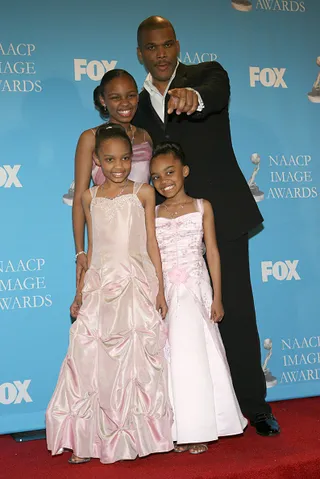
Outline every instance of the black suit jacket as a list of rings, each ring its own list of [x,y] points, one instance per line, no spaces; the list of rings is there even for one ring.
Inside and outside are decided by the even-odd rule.
[[[207,198],[211,203],[214,210],[216,226],[218,236],[228,239],[236,239],[261,223],[263,219],[237,162],[233,151],[231,139],[228,109],[230,90],[228,75],[218,62],[206,62],[201,64],[187,66],[180,63],[170,89],[176,88],[189,87],[193,88],[199,92],[205,106],[202,112],[197,112],[190,116],[173,114],[165,116],[165,123],[162,122],[152,106],[149,94],[145,89],[140,94],[138,110],[134,119],[134,124],[148,131],[155,145],[162,141],[174,141],[180,143],[185,153],[187,162],[190,167],[190,175],[186,183],[186,189],[189,195],[196,198]],[[165,98],[168,103],[169,95]]]

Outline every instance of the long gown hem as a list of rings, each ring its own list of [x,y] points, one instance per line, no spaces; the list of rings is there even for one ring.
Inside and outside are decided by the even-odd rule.
[[[70,452],[74,454],[78,457],[82,457],[85,458],[89,457],[92,459],[99,459],[101,463],[106,464],[111,464],[115,463],[119,461],[128,460],[134,460],[138,457],[140,458],[150,456],[148,455],[160,453],[165,453],[169,452],[173,450],[173,443],[169,443],[166,447],[154,449],[141,453],[136,454],[131,456],[127,456],[121,455],[117,458],[113,458],[112,461],[107,461],[102,459],[100,455],[96,454],[88,455],[79,455],[73,451],[72,447],[67,446],[63,446],[57,451],[53,453],[49,447],[48,449],[51,453],[52,457],[63,454],[67,452]]]
[[[207,437],[203,436],[201,438],[193,436],[191,436],[191,438],[186,439],[186,438],[174,440],[179,444],[185,444],[202,443],[213,442],[219,440],[219,438],[243,435],[246,424],[243,429],[239,429],[239,431],[233,432],[222,433],[218,433],[218,435],[211,435]]]

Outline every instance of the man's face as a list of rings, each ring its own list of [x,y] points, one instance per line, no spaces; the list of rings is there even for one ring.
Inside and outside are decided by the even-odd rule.
[[[163,81],[165,83],[169,81],[173,73],[177,63],[177,58],[180,51],[180,46],[171,27],[166,27],[153,30],[146,30],[142,32],[141,41],[138,50],[138,55],[147,70],[151,75],[154,81],[162,83]]]

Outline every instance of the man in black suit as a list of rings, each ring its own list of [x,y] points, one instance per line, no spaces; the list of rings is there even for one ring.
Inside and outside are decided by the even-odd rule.
[[[139,100],[139,105],[135,120],[136,125],[148,131],[155,145],[163,141],[177,141],[184,150],[191,173],[186,185],[189,196],[209,199],[214,209],[222,272],[222,289],[225,317],[219,328],[225,345],[235,390],[243,413],[247,416],[259,434],[269,436],[277,434],[280,430],[278,424],[265,400],[266,384],[261,365],[260,343],[256,323],[255,312],[250,279],[248,249],[248,232],[260,224],[263,220],[235,158],[231,141],[228,108],[230,93],[228,75],[218,62],[209,62],[188,66],[177,61],[180,49],[172,24],[167,20],[156,16],[143,20],[138,29],[138,57],[149,73]]]

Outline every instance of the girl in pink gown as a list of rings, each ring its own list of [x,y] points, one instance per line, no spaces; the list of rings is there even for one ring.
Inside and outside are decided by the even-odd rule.
[[[131,171],[129,177],[133,181],[144,183],[149,183],[150,174],[149,165],[152,152],[152,142],[148,133],[144,130],[133,126],[131,122],[136,112],[138,103],[138,91],[136,83],[131,74],[124,70],[116,69],[107,72],[103,77],[99,86],[94,89],[94,103],[101,116],[105,121],[118,124],[124,127],[131,141],[133,150]],[[94,160],[95,137],[96,127],[85,131],[81,134],[76,148],[73,206],[72,216],[73,220],[73,228],[76,252],[77,282],[83,269],[86,270],[88,266],[85,254],[77,255],[84,250],[84,241],[85,221],[81,201],[82,195],[89,187],[92,178],[94,185],[101,185],[105,180],[101,167]]]
[[[73,464],[87,462],[92,458],[99,458],[102,463],[112,463],[119,460],[131,459],[157,452],[165,452],[174,448],[171,437],[172,415],[167,389],[167,366],[164,356],[166,333],[161,316],[165,316],[167,308],[164,297],[161,264],[155,233],[155,190],[149,185],[133,182],[128,179],[131,167],[132,145],[123,128],[117,124],[100,128],[96,133],[96,155],[105,177],[105,182],[86,191],[83,195],[82,201],[88,227],[88,271],[82,275],[76,297],[71,307],[71,315],[78,317],[70,329],[70,345],[61,369],[57,385],[46,413],[47,444],[53,455],[62,453],[66,449],[72,450],[73,454],[69,461]]]
[[[169,367],[171,383],[171,396],[174,413],[173,437],[176,442],[175,452],[189,451],[195,455],[207,451],[207,442],[216,440],[220,436],[240,434],[248,423],[242,415],[234,391],[223,344],[219,333],[218,324],[223,318],[220,261],[216,238],[212,208],[208,201],[192,199],[184,191],[184,181],[189,173],[189,168],[184,163],[184,155],[179,145],[172,143],[165,143],[157,146],[151,161],[151,177],[156,190],[167,199],[156,210],[156,233],[161,255],[168,312],[166,319],[169,330]],[[214,296],[211,288],[209,275],[203,256],[203,237],[205,242],[208,265],[214,289]]]

